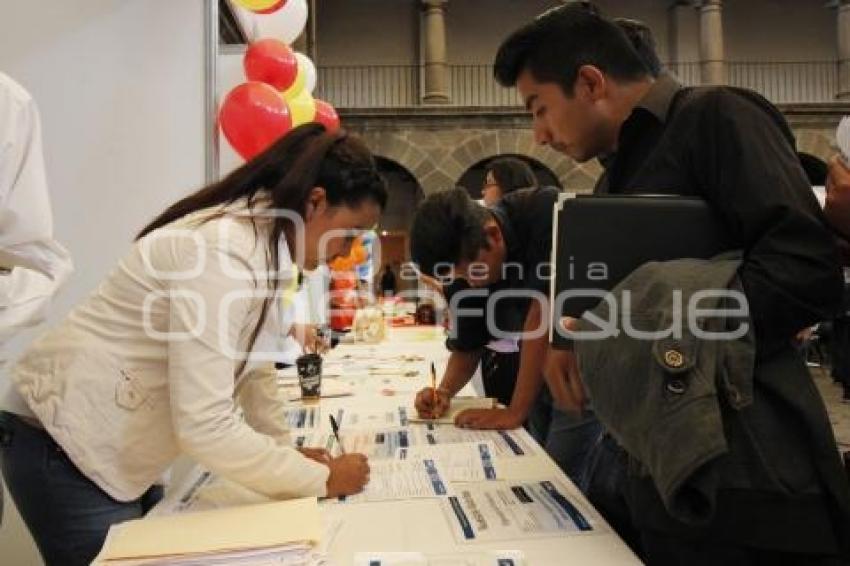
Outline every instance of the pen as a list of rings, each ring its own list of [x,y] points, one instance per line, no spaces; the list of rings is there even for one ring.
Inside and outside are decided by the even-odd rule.
[[[329,415],[330,422],[333,434],[336,439],[338,445],[340,450],[340,453],[344,455],[345,451],[339,436],[339,426],[336,420],[333,415]]]
[[[432,360],[431,365],[431,375],[432,397],[432,414],[436,410],[437,402],[436,379],[436,372],[434,363]]]

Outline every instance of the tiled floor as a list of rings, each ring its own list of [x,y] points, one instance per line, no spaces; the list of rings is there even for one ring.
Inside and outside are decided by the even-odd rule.
[[[815,379],[816,384],[824,397],[839,447],[842,452],[850,451],[850,403],[842,403],[842,389],[840,385],[833,383],[832,379],[825,371],[818,368],[813,368],[812,373]]]

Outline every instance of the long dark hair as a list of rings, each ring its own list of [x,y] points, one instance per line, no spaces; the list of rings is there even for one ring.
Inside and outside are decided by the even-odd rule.
[[[222,180],[207,186],[173,204],[140,231],[137,240],[158,229],[197,211],[232,204],[241,199],[246,199],[246,206],[249,211],[259,195],[271,198],[271,209],[294,211],[303,218],[310,193],[316,187],[324,188],[329,206],[345,205],[354,208],[366,201],[372,201],[384,209],[387,201],[386,183],[377,170],[373,156],[362,140],[343,131],[329,134],[321,124],[307,124],[294,129],[256,157],[235,170]],[[268,238],[267,264],[269,295],[265,298],[258,323],[251,336],[248,351],[252,349],[265,320],[275,292],[279,287],[279,268],[278,245],[281,235],[286,237],[292,250],[295,236],[292,221],[284,217],[275,217]],[[247,359],[241,361],[237,374],[241,373],[247,363]],[[204,222],[223,215],[223,213],[208,216]],[[252,217],[255,235],[259,233]]]

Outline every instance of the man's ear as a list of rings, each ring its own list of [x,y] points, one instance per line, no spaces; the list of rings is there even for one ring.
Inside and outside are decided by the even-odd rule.
[[[305,221],[310,221],[316,216],[324,213],[327,208],[327,197],[325,189],[321,187],[314,187],[309,193],[305,207]]]
[[[594,102],[606,96],[608,88],[607,76],[597,67],[593,65],[582,65],[578,71],[574,89],[574,95],[584,97],[588,100]]]
[[[503,242],[503,234],[497,222],[493,221],[488,221],[485,225],[484,229],[486,238],[491,249],[494,246],[499,247]]]

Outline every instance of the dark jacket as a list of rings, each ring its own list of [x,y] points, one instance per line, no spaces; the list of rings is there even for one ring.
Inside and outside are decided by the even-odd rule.
[[[747,317],[702,317],[689,324],[687,307],[694,294],[705,289],[739,288],[740,260],[724,256],[709,261],[692,259],[649,263],[636,270],[611,292],[619,313],[614,317],[606,300],[589,313],[601,320],[613,320],[619,333],[601,340],[576,340],[580,368],[599,419],[632,458],[634,474],[643,477],[653,490],[639,490],[637,509],[646,514],[654,529],[666,521],[665,530],[708,531],[721,538],[746,539],[750,545],[834,553],[850,541],[850,492],[823,402],[801,357],[793,349],[756,363],[752,321]],[[628,307],[630,327],[643,331],[669,330],[674,320],[674,292],[681,291],[682,317],[680,337],[634,338],[634,332],[623,332],[625,311]],[[728,302],[715,297],[698,302],[700,309],[723,308],[734,309],[742,305],[738,300]],[[735,339],[707,339],[702,333],[739,330]],[[587,315],[579,324],[582,331],[598,330]],[[652,512],[660,502],[662,512]],[[789,539],[783,532],[797,533]]]

